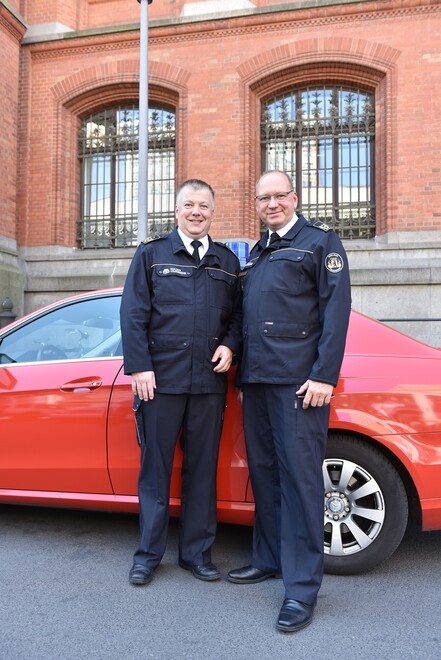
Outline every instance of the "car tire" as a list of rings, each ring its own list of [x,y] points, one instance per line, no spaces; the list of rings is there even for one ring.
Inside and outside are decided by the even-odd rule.
[[[408,518],[408,500],[403,483],[397,471],[389,460],[377,449],[361,439],[334,434],[329,437],[323,469],[325,484],[324,545],[325,549],[325,573],[347,575],[363,573],[372,569],[385,560],[394,552],[400,543],[406,530]]]

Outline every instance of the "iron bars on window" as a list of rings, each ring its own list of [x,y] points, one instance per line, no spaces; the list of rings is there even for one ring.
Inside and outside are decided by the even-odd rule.
[[[299,209],[309,220],[320,220],[335,229],[343,239],[372,238],[376,230],[375,203],[375,111],[373,94],[360,90],[333,86],[329,87],[309,87],[293,90],[265,100],[262,105],[261,134],[262,161],[264,170],[277,169],[285,171],[292,177],[299,199]]]
[[[79,140],[79,156],[81,164],[81,216],[78,226],[78,241],[81,248],[131,247],[137,244],[139,133],[139,106],[131,106],[106,108],[82,119]],[[148,206],[149,210],[148,235],[172,231],[174,224],[175,162],[176,129],[174,111],[168,108],[153,108],[149,109],[149,121]]]

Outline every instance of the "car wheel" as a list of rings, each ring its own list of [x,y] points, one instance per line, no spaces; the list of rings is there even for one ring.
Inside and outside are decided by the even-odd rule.
[[[400,476],[389,460],[377,449],[357,438],[330,435],[323,470],[325,487],[324,510],[324,532],[325,572],[333,574],[356,574],[368,571],[389,557],[399,545],[406,529],[408,517],[408,502],[406,492]]]

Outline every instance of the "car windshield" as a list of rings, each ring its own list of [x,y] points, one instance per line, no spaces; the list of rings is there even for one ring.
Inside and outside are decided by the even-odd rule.
[[[120,296],[114,295],[71,302],[44,313],[13,330],[0,341],[0,364],[55,360],[96,358],[122,355],[119,314]]]

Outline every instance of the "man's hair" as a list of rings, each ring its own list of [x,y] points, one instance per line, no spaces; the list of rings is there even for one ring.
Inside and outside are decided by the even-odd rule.
[[[190,179],[182,183],[178,188],[176,195],[176,204],[179,204],[181,194],[184,188],[190,187],[194,190],[199,190],[204,188],[209,190],[212,198],[212,202],[214,207],[215,194],[213,188],[206,182],[202,180],[194,178],[195,179]]]
[[[270,170],[263,172],[259,178],[256,183],[256,190],[258,185],[263,177],[269,174],[273,174],[275,173],[284,175],[287,180],[289,186],[291,190],[295,190],[295,188],[293,182],[291,178],[286,172],[279,170]]]

